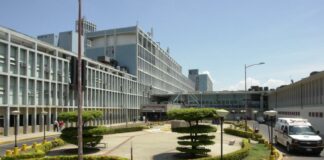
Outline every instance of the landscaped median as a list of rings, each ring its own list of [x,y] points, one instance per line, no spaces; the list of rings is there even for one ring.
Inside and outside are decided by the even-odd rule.
[[[223,156],[223,160],[241,160],[248,156],[249,152],[251,148],[251,144],[249,143],[248,139],[243,139],[242,142],[242,147],[241,149],[231,153],[226,154]],[[209,157],[197,159],[198,160],[219,160],[222,158],[219,156],[215,157]]]
[[[250,128],[248,128],[248,132],[244,131],[241,125],[234,125],[234,127],[229,128],[225,128],[224,131],[226,134],[230,134],[233,135],[250,139],[257,141],[260,144],[264,144],[264,145],[269,151],[271,150],[271,146],[269,142],[262,137],[262,135],[257,133],[251,132],[253,130]],[[281,155],[279,151],[275,148],[272,146],[273,148],[274,156],[266,156],[264,157],[270,159],[268,160],[273,160],[280,159]],[[251,145],[253,146],[249,149],[254,149],[258,148],[258,145]],[[255,152],[249,152],[253,154]],[[247,153],[246,158],[248,155]],[[253,156],[252,154],[251,156]]]

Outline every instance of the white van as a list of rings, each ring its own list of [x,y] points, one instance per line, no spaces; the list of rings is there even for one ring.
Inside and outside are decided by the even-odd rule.
[[[309,123],[307,119],[295,118],[278,118],[278,119],[275,126],[274,135],[275,143],[280,144],[286,147],[288,153],[294,150],[306,151],[307,152],[312,152],[317,155],[320,154],[323,149],[323,144],[322,139],[319,135],[319,131],[315,131],[311,124]]]

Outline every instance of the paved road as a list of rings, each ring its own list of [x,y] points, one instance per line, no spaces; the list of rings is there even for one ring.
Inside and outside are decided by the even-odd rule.
[[[26,140],[18,141],[17,143],[18,147],[20,147],[24,144],[31,145],[35,142],[40,143],[43,141],[43,137],[39,137],[41,138],[38,138],[30,140]],[[6,150],[13,149],[14,147],[14,142],[6,144],[4,144],[0,145],[0,156],[4,155],[6,151]],[[52,140],[56,137],[58,137],[58,135],[54,136],[51,136],[46,138],[48,142],[49,141]]]
[[[324,158],[324,152],[323,150],[320,156],[315,156],[311,154],[299,153],[287,153],[284,147],[280,145],[276,145],[276,148],[282,152],[285,156],[284,155],[284,160],[323,160]],[[260,132],[267,140],[269,136],[268,132],[268,128],[267,125],[263,124],[260,124],[259,127]],[[249,122],[249,125],[252,126],[252,123],[254,122]]]

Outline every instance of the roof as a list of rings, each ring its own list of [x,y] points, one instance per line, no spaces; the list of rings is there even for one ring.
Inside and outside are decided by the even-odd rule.
[[[308,121],[307,119],[299,118],[278,118],[278,122],[285,123],[287,123],[289,125],[311,125]]]

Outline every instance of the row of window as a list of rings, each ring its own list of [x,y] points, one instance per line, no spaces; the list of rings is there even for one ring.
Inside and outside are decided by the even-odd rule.
[[[126,113],[127,112],[123,110],[119,110],[117,113],[115,110],[114,114],[108,114],[112,117],[107,118],[110,120],[116,123],[121,121],[125,115]],[[28,114],[28,121],[25,121],[25,116],[27,115],[20,114],[19,117],[19,122],[18,120],[17,126],[24,126],[26,122],[26,124],[31,127],[33,119],[33,115],[32,114]],[[36,125],[41,125],[43,116],[42,114],[36,114]],[[128,112],[128,116],[129,116],[131,120],[135,118],[136,118],[136,111],[132,110],[129,110]],[[9,125],[10,127],[14,127],[15,116],[14,115],[10,115]],[[0,127],[4,127],[4,117],[2,114],[0,117]],[[54,114],[52,113],[51,115],[50,124],[53,124],[55,120]],[[48,120],[48,115],[44,115],[44,122],[47,126]]]
[[[27,50],[23,48],[18,48],[18,46],[12,45],[10,47],[10,54],[8,51],[8,45],[4,43],[0,43],[0,72],[5,72],[13,74],[26,76],[31,77],[41,78],[54,81],[65,82],[69,82],[69,64],[67,60],[59,59],[56,57],[51,56],[47,54],[44,54],[40,52],[35,53],[35,52]],[[9,70],[7,64],[7,59],[9,56]]]
[[[291,112],[283,111],[279,111],[278,114],[281,115],[295,116],[300,116],[300,112]]]
[[[323,118],[323,112],[309,112],[309,117],[322,118]]]

